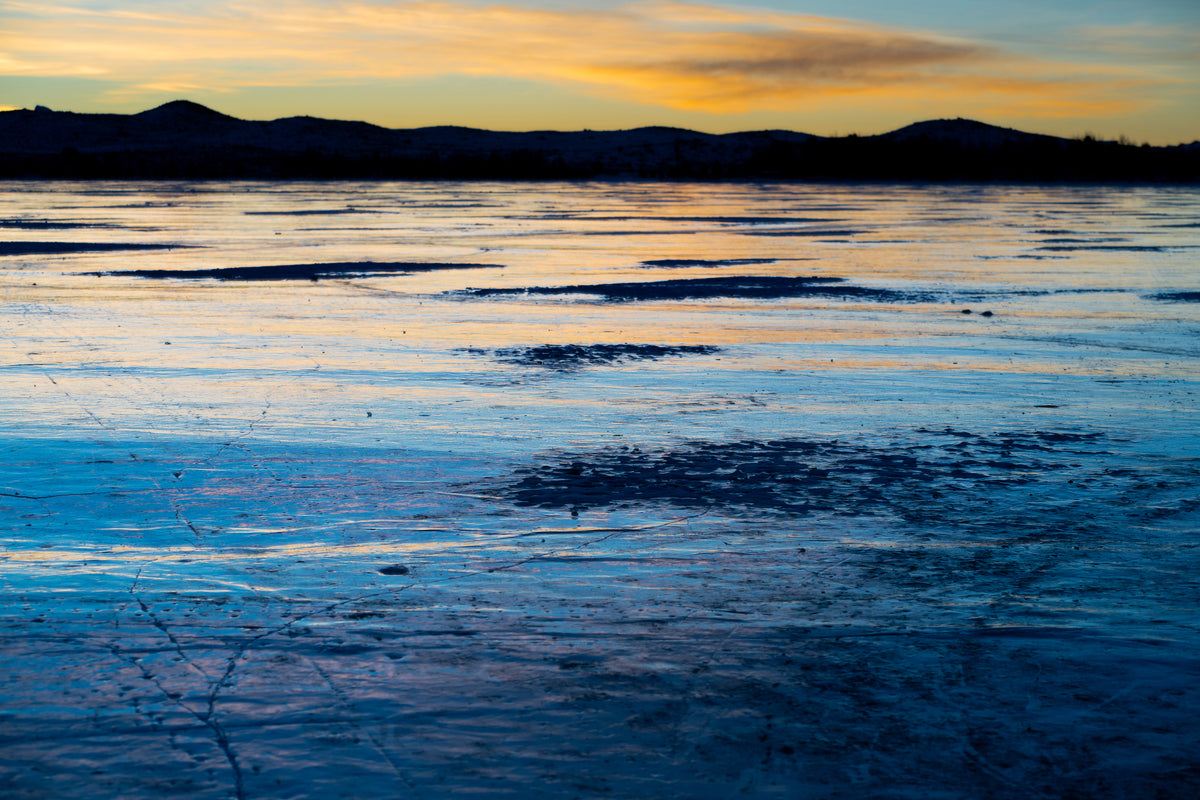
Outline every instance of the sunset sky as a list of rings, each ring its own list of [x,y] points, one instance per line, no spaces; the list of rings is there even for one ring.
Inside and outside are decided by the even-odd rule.
[[[454,124],[505,130],[627,128],[658,123],[712,132],[780,128],[819,134],[880,133],[923,119],[961,116],[1025,130],[1172,144],[1200,139],[1200,0],[909,0],[754,0],[610,2],[420,0],[0,0],[0,107],[130,113],[183,97],[242,118],[263,119],[300,115],[363,120],[390,127]]]

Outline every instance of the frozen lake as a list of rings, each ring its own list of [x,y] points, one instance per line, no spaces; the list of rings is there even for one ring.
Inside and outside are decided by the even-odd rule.
[[[583,183],[12,183],[0,188],[0,796],[18,798],[637,797],[971,798],[1184,797],[1200,792],[1200,557],[1200,189],[1182,188]]]

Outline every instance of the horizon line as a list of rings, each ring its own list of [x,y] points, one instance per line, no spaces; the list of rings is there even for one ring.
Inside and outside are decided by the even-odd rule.
[[[1134,140],[1123,135],[1113,139],[1103,139],[1088,131],[1070,136],[1065,136],[1025,130],[991,123],[968,117],[939,117],[916,120],[900,127],[878,133],[815,134],[788,128],[759,128],[717,133],[672,125],[651,124],[628,128],[599,129],[595,128],[507,130],[446,123],[408,128],[391,127],[363,120],[316,116],[311,114],[303,114],[261,119],[235,116],[182,96],[132,113],[79,111],[52,109],[40,103],[31,109],[26,107],[0,107],[0,113],[19,112],[43,112],[98,116],[134,117],[175,105],[190,105],[229,119],[254,123],[268,123],[294,119],[311,119],[320,121],[367,125],[388,131],[427,130],[442,128],[454,128],[492,133],[526,134],[549,133],[567,134],[574,133],[615,133],[657,129],[683,131],[717,137],[751,133],[784,132],[822,139],[887,136],[917,125],[938,122],[965,122],[980,125],[997,130],[1064,140],[1091,140],[1139,146]],[[1181,142],[1171,145],[1151,145],[1146,141],[1140,146],[1161,147],[1180,147],[1200,143],[1198,138],[1188,142]]]

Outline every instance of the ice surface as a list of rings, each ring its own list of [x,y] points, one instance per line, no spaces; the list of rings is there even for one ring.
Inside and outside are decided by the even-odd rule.
[[[670,797],[1189,797],[1200,791],[1200,631],[1198,381],[1197,191],[1179,188],[693,185],[682,184],[24,183],[1,185],[6,244],[0,268],[0,796],[7,798]],[[616,304],[564,288],[738,279],[749,267],[762,277],[841,279],[859,295],[657,297]],[[494,264],[504,269],[432,270],[251,280],[147,280],[119,272],[368,264]],[[171,250],[107,250],[130,243],[181,245]],[[37,252],[49,229],[64,249]],[[836,242],[808,233],[855,230]]]

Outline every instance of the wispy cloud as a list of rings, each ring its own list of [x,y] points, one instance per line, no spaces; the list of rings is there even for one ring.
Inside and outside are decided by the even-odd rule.
[[[1196,62],[1200,62],[1200,30],[1193,27],[1159,25],[1142,22],[1122,25],[1090,25],[1080,26],[1071,32],[1071,38],[1079,48],[1102,54],[1115,55],[1123,58],[1132,57],[1151,62],[1182,62],[1194,69]]]
[[[1031,66],[1030,60],[976,42],[825,17],[678,2],[648,2],[617,8],[556,9],[434,0],[367,2],[228,0],[173,6],[148,6],[118,10],[0,1],[9,18],[0,64],[0,74],[87,76],[123,84],[117,93],[218,91],[250,86],[296,86],[452,75],[499,76],[580,88],[598,95],[668,108],[717,113],[811,108],[824,102],[854,98],[898,105],[917,101],[1016,110],[1028,115],[1118,113],[1136,107],[1136,93],[1107,74],[1069,64]]]

